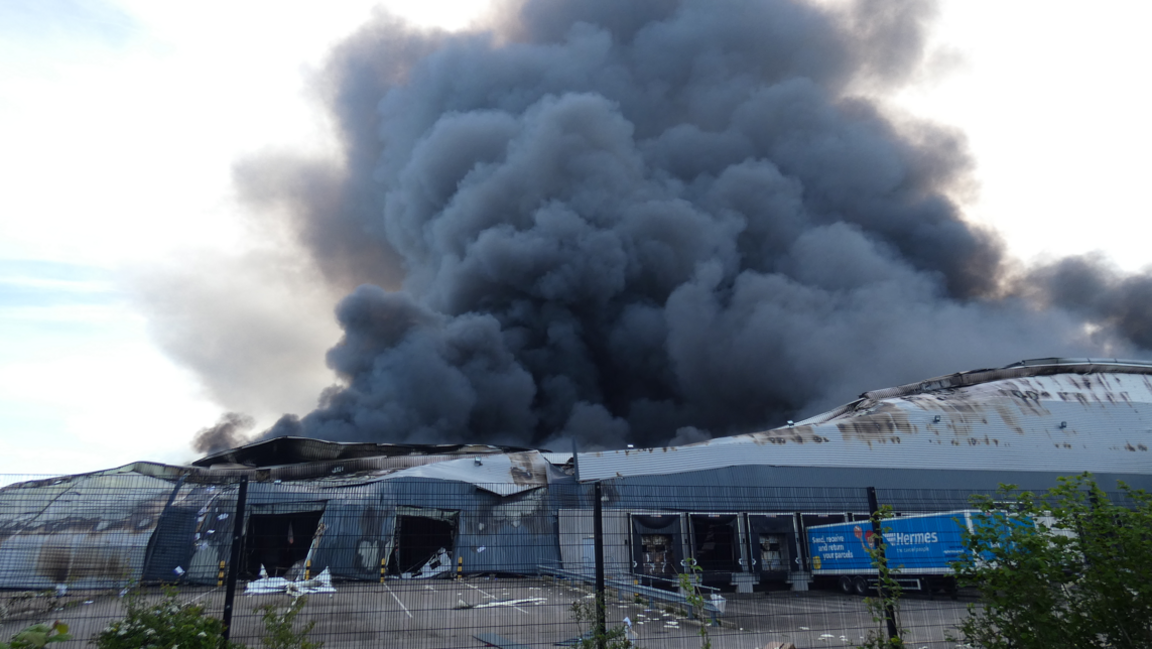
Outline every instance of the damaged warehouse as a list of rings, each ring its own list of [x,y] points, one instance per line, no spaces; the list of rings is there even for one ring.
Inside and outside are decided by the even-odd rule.
[[[240,576],[306,578],[326,570],[335,579],[425,578],[459,573],[539,574],[549,568],[587,574],[592,554],[592,483],[601,482],[605,557],[609,571],[656,585],[675,579],[690,557],[703,569],[705,582],[740,588],[776,582],[803,589],[811,579],[811,551],[803,532],[810,527],[866,519],[869,507],[864,487],[874,487],[902,514],[954,511],[967,507],[970,494],[992,492],[1002,482],[1033,490],[1051,488],[1059,476],[1091,471],[1106,490],[1121,480],[1136,488],[1151,489],[1152,363],[1093,359],[1043,359],[992,370],[975,370],[867,393],[843,407],[784,427],[676,447],[571,454],[484,445],[419,446],[273,438],[211,455],[184,467],[141,462],[101,472],[19,483],[0,489],[0,589],[109,588],[134,580],[216,584],[230,555],[234,524],[244,526]],[[242,520],[236,516],[239,478],[249,480]]]
[[[253,579],[263,570],[270,576],[283,576],[304,563],[328,568],[333,577],[376,580],[382,576],[416,572],[443,551],[452,557],[471,549],[470,567],[478,571],[527,571],[541,562],[558,560],[553,528],[538,523],[550,506],[546,486],[566,474],[538,452],[475,446],[452,448],[338,444],[306,439],[274,439],[225,453],[226,466],[215,456],[183,468],[141,462],[97,473],[14,484],[0,490],[0,588],[32,589],[113,587],[127,579],[170,580],[176,576],[189,583],[216,584],[221,562],[229,558],[240,475],[250,477],[243,523],[246,541],[240,572]],[[294,464],[240,468],[275,455],[277,446],[288,457],[305,459]],[[514,535],[525,537],[513,553],[491,539]],[[374,454],[363,458],[367,446]]]

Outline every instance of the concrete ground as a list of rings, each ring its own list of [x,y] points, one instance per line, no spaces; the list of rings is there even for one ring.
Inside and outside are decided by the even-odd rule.
[[[572,602],[591,603],[591,596],[586,587],[577,587],[548,578],[497,578],[471,577],[462,581],[444,580],[335,583],[336,593],[311,595],[299,621],[316,620],[310,638],[323,641],[326,649],[369,647],[399,647],[417,649],[479,649],[486,646],[473,637],[478,634],[497,634],[525,646],[541,648],[578,636],[589,624],[578,624],[572,612]],[[876,628],[861,598],[819,591],[740,594],[724,593],[729,602],[720,627],[706,627],[715,649],[761,649],[771,641],[793,642],[798,649],[856,646],[868,630]],[[28,607],[22,612],[14,606],[0,623],[0,642],[31,623],[60,619],[71,626],[75,641],[59,645],[61,649],[85,646],[89,638],[122,615],[121,600],[113,593],[99,595],[74,593],[61,600],[62,608],[48,611]],[[636,647],[682,649],[701,647],[700,626],[673,607],[610,600],[607,611],[608,626],[622,625],[625,617],[631,619]],[[945,633],[964,616],[965,602],[908,597],[902,602],[901,619],[907,645],[913,649],[953,649],[956,643],[945,641]],[[256,608],[267,603],[287,605],[290,599],[282,594],[249,596],[238,593],[232,638],[253,648],[261,647],[261,622]],[[203,604],[211,615],[219,616],[223,608],[223,588],[182,588],[179,600]]]

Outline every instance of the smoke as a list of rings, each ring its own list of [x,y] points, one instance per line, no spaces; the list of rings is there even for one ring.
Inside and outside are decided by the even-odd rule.
[[[180,255],[165,265],[154,265],[127,275],[140,305],[149,313],[149,325],[154,339],[169,355],[202,377],[206,393],[227,411],[246,413],[262,421],[273,421],[287,410],[315,407],[317,392],[335,381],[332,371],[324,366],[322,355],[340,333],[330,315],[331,304],[344,293],[319,277],[314,265],[301,262],[292,245],[261,247],[230,254],[199,251],[194,255]],[[261,230],[262,237],[269,238],[269,229]]]
[[[417,443],[480,442],[565,448],[571,438],[588,448],[692,441],[771,426],[830,407],[862,391],[967,368],[998,366],[1021,358],[1058,355],[1124,355],[1150,344],[1147,311],[1126,307],[1152,287],[1148,280],[1121,279],[1084,260],[1067,260],[1007,281],[1013,267],[997,234],[964,221],[953,196],[971,184],[971,164],[962,135],[940,126],[892,117],[877,100],[921,73],[931,3],[871,0],[828,6],[785,0],[635,0],[527,0],[502,4],[486,28],[458,34],[418,31],[382,14],[338,47],[317,83],[344,143],[340,165],[266,154],[237,167],[240,190],[261,204],[285,204],[299,241],[333,283],[361,282],[335,309],[344,337],[326,356],[344,384],[325,392],[315,412],[286,416],[264,434]]]
[[[238,413],[225,413],[215,425],[202,429],[195,434],[192,443],[193,450],[208,454],[232,448],[243,444],[247,441],[246,432],[254,426],[254,421],[251,417]]]
[[[1031,269],[1017,285],[1015,290],[1048,307],[1068,310],[1082,317],[1100,331],[1103,338],[1129,340],[1143,349],[1152,349],[1152,275],[1126,275],[1098,253],[1060,259]]]

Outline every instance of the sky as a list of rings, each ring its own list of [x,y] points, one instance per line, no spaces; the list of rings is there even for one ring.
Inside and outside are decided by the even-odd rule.
[[[326,6],[267,2],[152,3],[141,0],[8,0],[0,9],[0,338],[0,474],[50,474],[96,470],[143,459],[182,464],[197,457],[188,440],[230,410],[243,410],[265,427],[283,412],[307,412],[334,378],[323,355],[341,336],[331,311],[340,294],[312,280],[288,243],[237,196],[232,180],[236,163],[263,152],[285,150],[324,155],[332,150],[331,129],[312,84],[331,47],[382,7],[426,28],[462,29],[486,10],[484,2],[344,2]],[[1152,9],[1133,2],[1061,3],[1032,1],[951,0],[940,3],[930,61],[921,81],[885,101],[889,109],[935,120],[964,132],[975,161],[975,184],[963,198],[966,216],[1001,231],[1014,255],[1025,261],[1099,250],[1123,270],[1142,270],[1148,263],[1143,234],[1150,213],[1141,182],[1150,172],[1152,98],[1142,83],[1152,47],[1141,32]],[[172,349],[171,328],[198,308],[211,308],[235,328],[288,310],[294,326],[247,341],[255,353],[283,360],[275,375],[251,375],[239,367],[228,390],[202,385],[193,369],[221,343],[207,334],[198,349]],[[189,274],[219,277],[191,294],[174,289]]]

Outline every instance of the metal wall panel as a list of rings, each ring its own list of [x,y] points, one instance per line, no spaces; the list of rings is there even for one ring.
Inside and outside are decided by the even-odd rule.
[[[85,475],[28,485],[12,485],[0,491],[0,508],[6,515],[0,522],[0,588],[47,589],[62,586],[80,588],[114,587],[140,578],[149,541],[160,517],[172,496],[174,483],[139,474],[116,473]]]
[[[584,545],[588,539],[593,539],[594,521],[591,508],[587,509],[562,509],[558,511],[559,530],[558,543],[563,569],[573,572],[580,572],[586,569],[584,558]],[[628,512],[617,510],[603,510],[603,517],[605,571],[607,575],[618,577],[630,573],[633,563],[630,554],[630,520]]]

